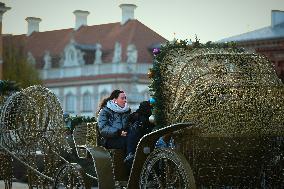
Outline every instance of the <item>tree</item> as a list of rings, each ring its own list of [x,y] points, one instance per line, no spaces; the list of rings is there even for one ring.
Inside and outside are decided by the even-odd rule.
[[[15,82],[11,81],[0,80],[0,111],[1,113],[2,106],[5,101],[8,97],[10,95],[14,92],[19,91],[20,89],[19,87]]]
[[[0,96],[8,95],[9,93],[14,92],[19,90],[19,87],[15,82],[11,81],[0,80]]]
[[[3,76],[4,80],[16,81],[22,89],[32,85],[41,84],[42,82],[40,78],[39,73],[36,69],[35,66],[27,61],[27,57],[24,52],[23,47],[16,47],[12,45],[5,45],[3,49]]]

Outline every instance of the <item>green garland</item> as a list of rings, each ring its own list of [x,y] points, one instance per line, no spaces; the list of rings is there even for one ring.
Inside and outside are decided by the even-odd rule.
[[[93,117],[77,116],[75,117],[71,117],[71,127],[73,127],[74,129],[75,126],[80,124],[83,123],[95,122],[97,120],[95,119],[97,118]]]
[[[196,36],[195,41],[181,40],[174,39],[173,41],[169,41],[165,43],[167,44],[162,45],[160,49],[154,49],[153,53],[154,55],[153,67],[148,74],[152,81],[149,87],[156,101],[154,110],[155,120],[158,128],[160,128],[166,126],[165,121],[165,116],[163,112],[165,108],[163,102],[166,97],[162,96],[162,84],[163,84],[160,70],[160,66],[163,61],[164,58],[170,50],[177,48],[184,48],[190,50],[192,50],[198,48],[232,48],[239,52],[244,52],[244,48],[238,48],[236,44],[237,43],[232,42],[226,43],[214,43],[210,41],[204,44],[200,43],[200,41]]]
[[[96,118],[94,117],[77,116],[76,116],[75,117],[71,117],[67,118],[68,120],[67,122],[65,119],[66,128],[71,130],[72,132],[76,126],[82,123],[85,123],[96,122]]]

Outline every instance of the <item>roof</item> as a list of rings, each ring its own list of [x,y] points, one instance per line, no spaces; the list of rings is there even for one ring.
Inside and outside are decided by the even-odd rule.
[[[266,27],[249,32],[242,34],[238,35],[223,39],[217,42],[229,42],[233,41],[238,42],[244,41],[261,40],[269,39],[284,38],[284,22],[273,27],[271,26]]]
[[[3,44],[8,43],[12,43],[16,45],[23,45],[26,52],[31,52],[37,61],[37,64],[43,64],[42,58],[44,55],[45,51],[49,51],[53,61],[55,58],[58,62],[65,48],[70,42],[73,38],[78,47],[85,52],[90,52],[95,50],[94,44],[99,43],[102,45],[102,49],[103,57],[102,55],[103,62],[111,62],[112,60],[114,50],[115,42],[119,42],[122,47],[122,62],[126,62],[127,57],[126,54],[128,44],[134,44],[138,52],[138,62],[147,63],[152,63],[152,53],[151,48],[156,44],[165,43],[167,40],[137,20],[130,20],[121,26],[120,22],[99,25],[87,26],[82,26],[77,30],[72,29],[74,28],[42,32],[33,32],[30,36],[26,36],[26,34],[20,35],[3,35]],[[88,62],[94,59],[94,56],[87,55]],[[43,67],[41,65],[36,67]]]

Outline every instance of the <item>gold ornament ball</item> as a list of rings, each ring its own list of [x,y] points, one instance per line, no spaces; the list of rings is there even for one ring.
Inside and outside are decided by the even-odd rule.
[[[149,70],[148,75],[149,78],[153,78],[154,73],[152,72],[154,71],[150,71]]]

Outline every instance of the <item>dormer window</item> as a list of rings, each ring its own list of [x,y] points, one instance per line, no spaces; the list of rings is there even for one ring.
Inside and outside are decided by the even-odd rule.
[[[84,65],[84,60],[83,56],[84,54],[80,49],[76,48],[76,45],[79,45],[73,40],[71,40],[69,44],[65,47],[64,52],[63,66],[65,67],[76,66]]]
[[[64,66],[73,66],[78,65],[77,59],[77,55],[75,47],[70,45],[70,46],[65,49],[65,57],[66,57],[64,62]]]
[[[73,49],[70,49],[68,58],[70,62],[71,61],[74,61],[75,59],[75,51],[74,53]]]

